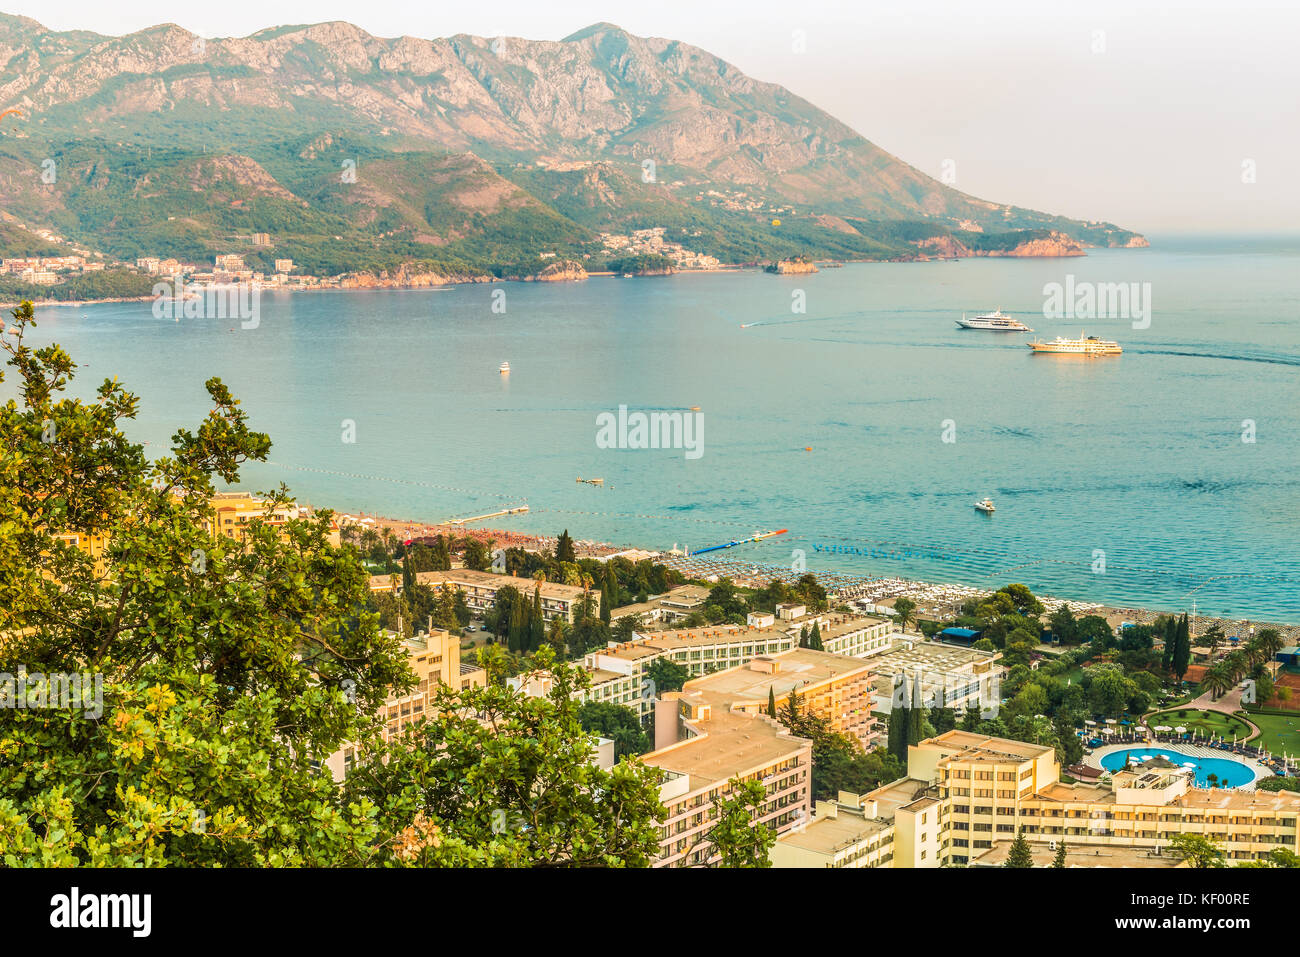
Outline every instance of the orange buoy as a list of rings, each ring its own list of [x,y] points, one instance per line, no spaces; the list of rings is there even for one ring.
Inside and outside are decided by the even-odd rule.
[[[808,446],[803,449],[806,451],[812,451],[812,447],[810,446]]]

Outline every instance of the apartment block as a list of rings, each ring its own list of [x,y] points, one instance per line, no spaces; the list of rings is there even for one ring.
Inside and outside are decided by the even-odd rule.
[[[969,708],[979,709],[982,702],[1001,702],[1000,683],[1005,669],[999,662],[999,653],[895,636],[897,640],[886,650],[872,656],[872,666],[875,683],[874,711],[887,715],[900,695],[914,705],[929,707],[950,707],[960,713]]]
[[[435,629],[404,640],[408,655],[408,662],[418,682],[416,689],[406,695],[390,697],[378,715],[384,720],[383,737],[386,741],[401,733],[404,729],[437,714],[437,696],[444,687],[458,692],[487,685],[486,671],[480,667],[463,663],[461,659],[460,637],[442,629]],[[354,745],[346,745],[325,762],[336,780],[341,780],[353,767],[359,756]]]
[[[823,808],[804,827],[780,839],[772,857],[775,866],[871,866],[920,867],[946,864],[984,866],[1000,862],[1018,831],[1024,834],[1039,859],[1063,840],[1072,866],[1169,867],[1179,863],[1168,854],[1170,839],[1183,833],[1202,834],[1220,846],[1230,861],[1260,860],[1279,847],[1300,854],[1300,793],[1195,788],[1191,770],[1157,758],[1136,769],[1116,772],[1098,783],[1062,783],[1054,748],[954,730],[909,747],[908,777],[860,797],[841,794],[833,813]],[[914,806],[891,808],[890,796],[909,798]]]
[[[764,712],[773,698],[781,709],[793,693],[801,710],[824,718],[831,730],[854,737],[867,749],[874,747],[878,733],[871,711],[873,691],[869,664],[860,659],[803,648],[796,648],[786,652],[755,656],[744,664],[688,681],[682,689],[684,693],[698,692],[727,703],[731,711],[755,714]]]
[[[731,711],[699,696],[669,691],[664,697],[656,724],[674,726],[680,740],[645,755],[641,761],[664,772],[660,798],[667,811],[660,824],[661,833],[659,867],[700,866],[719,860],[706,835],[717,821],[717,803],[733,793],[736,782],[758,781],[764,788],[765,799],[753,816],[753,822],[773,828],[779,835],[787,833],[809,817],[811,761],[811,741],[794,736],[769,717]]]
[[[585,593],[582,587],[549,582],[537,583],[535,579],[462,569],[418,573],[417,578],[418,583],[435,588],[450,586],[463,592],[471,611],[482,613],[493,606],[498,589],[510,585],[531,600],[535,589],[539,588],[543,616],[547,621],[561,617],[570,622],[575,621],[575,611],[585,595],[590,596],[593,614],[600,614],[600,592],[593,590]],[[381,590],[391,587],[391,576],[374,576],[371,580],[371,588],[376,589],[376,579],[383,579]]]

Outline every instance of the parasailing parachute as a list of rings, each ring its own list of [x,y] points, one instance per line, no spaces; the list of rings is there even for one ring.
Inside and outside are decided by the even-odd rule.
[[[0,121],[11,114],[17,114],[21,115],[22,111],[20,108],[11,108],[0,112]]]

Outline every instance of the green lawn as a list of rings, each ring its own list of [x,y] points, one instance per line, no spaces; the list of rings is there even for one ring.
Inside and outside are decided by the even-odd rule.
[[[1189,732],[1198,731],[1203,736],[1209,734],[1222,735],[1230,741],[1235,734],[1240,740],[1250,733],[1250,729],[1245,722],[1235,717],[1216,712],[1173,708],[1151,714],[1146,719],[1147,727],[1166,725],[1170,727],[1185,727]],[[1180,710],[1184,711],[1186,716],[1180,716]]]
[[[1261,733],[1260,740],[1250,742],[1259,745],[1278,755],[1285,752],[1293,756],[1300,756],[1300,713],[1291,715],[1249,714],[1250,719],[1260,727]]]

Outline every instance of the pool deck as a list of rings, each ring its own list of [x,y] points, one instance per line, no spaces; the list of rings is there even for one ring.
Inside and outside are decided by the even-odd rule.
[[[1166,749],[1170,752],[1186,755],[1192,758],[1213,758],[1236,761],[1244,765],[1254,773],[1254,778],[1250,783],[1239,786],[1231,790],[1251,791],[1255,790],[1255,783],[1264,777],[1273,776],[1273,771],[1253,759],[1214,748],[1205,747],[1200,745],[1180,743],[1173,745],[1153,740],[1149,742],[1133,742],[1105,745],[1084,756],[1082,764],[1105,771],[1100,760],[1114,752],[1145,748],[1156,750]]]

